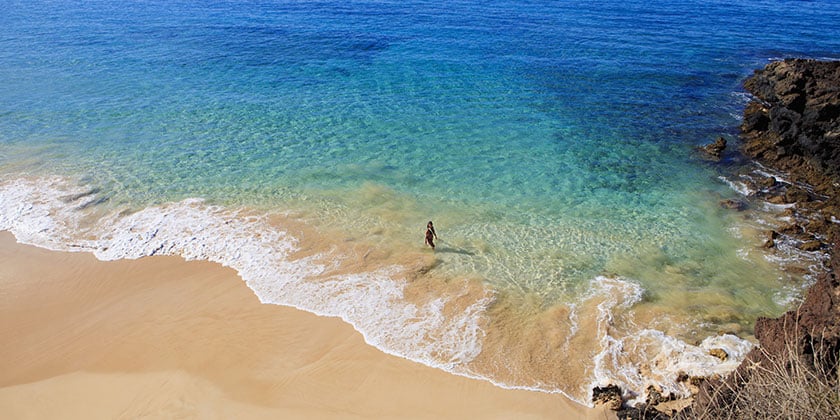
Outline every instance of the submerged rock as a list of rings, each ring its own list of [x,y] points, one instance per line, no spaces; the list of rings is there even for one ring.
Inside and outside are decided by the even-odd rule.
[[[722,208],[740,211],[746,210],[748,206],[746,202],[739,200],[728,199],[720,201],[720,205]]]
[[[811,240],[813,241],[808,241],[803,243],[799,245],[799,249],[803,251],[810,252],[816,251],[820,249],[822,245],[820,241],[816,240]]]
[[[705,153],[709,157],[718,160],[721,158],[722,154],[725,149],[727,144],[726,140],[722,137],[718,137],[714,142],[704,146],[697,148],[701,151]]]

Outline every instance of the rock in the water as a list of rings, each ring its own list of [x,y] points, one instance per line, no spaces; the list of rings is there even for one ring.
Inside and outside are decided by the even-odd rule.
[[[592,402],[597,405],[604,404],[609,409],[615,411],[619,410],[623,404],[622,395],[622,391],[620,387],[616,385],[610,385],[603,387],[597,387],[593,389]]]
[[[662,390],[655,386],[651,385],[646,389],[647,395],[646,404],[652,406],[671,400],[670,396],[663,395]]]
[[[709,156],[715,159],[720,159],[725,148],[727,144],[726,140],[722,137],[718,137],[714,142],[704,146],[700,147],[699,149]]]
[[[821,247],[821,242],[817,240],[811,240],[813,241],[808,241],[803,243],[799,245],[799,249],[807,252],[811,252],[819,250]]]
[[[765,188],[772,188],[779,184],[776,178],[772,176],[771,176],[764,178],[760,181],[760,185]]]
[[[709,354],[712,356],[716,357],[722,361],[726,361],[729,357],[728,353],[724,350],[719,348],[714,348],[709,350]]]
[[[768,234],[768,238],[764,244],[765,249],[766,248],[772,248],[776,246],[775,241],[780,235],[777,231],[773,230],[771,230]]]
[[[727,199],[720,202],[720,206],[723,208],[739,211],[744,211],[747,207],[747,203],[742,201],[738,200]]]
[[[785,202],[790,203],[800,203],[810,201],[810,196],[807,191],[800,188],[788,188],[785,193]]]

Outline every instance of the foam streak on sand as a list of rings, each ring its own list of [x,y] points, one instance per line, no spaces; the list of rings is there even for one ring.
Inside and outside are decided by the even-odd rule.
[[[25,419],[160,418],[228,418],[251,419],[301,418],[337,419],[360,418],[605,418],[601,411],[589,410],[557,396],[532,392],[503,390],[485,382],[458,377],[382,353],[369,346],[345,322],[275,305],[262,305],[232,271],[207,262],[186,262],[176,257],[157,257],[107,262],[96,261],[90,254],[54,252],[18,244],[4,231],[0,235],[0,338],[5,344],[0,347],[0,410],[5,418]]]
[[[84,202],[96,196],[59,178],[45,179],[18,179],[0,184],[0,230],[10,230],[20,241],[55,250],[92,252],[101,260],[133,259],[155,255],[175,255],[190,260],[207,260],[233,268],[264,303],[291,306],[320,315],[339,317],[361,332],[366,342],[385,352],[464,376],[486,379],[501,387],[562,393],[582,403],[589,403],[592,386],[614,383],[624,386],[630,397],[644,398],[646,386],[655,383],[666,391],[686,395],[688,389],[675,381],[679,372],[699,375],[727,371],[743,354],[750,344],[733,336],[717,339],[715,345],[725,348],[732,361],[724,365],[707,353],[711,342],[694,347],[654,329],[638,326],[633,321],[633,306],[642,300],[643,288],[627,279],[599,277],[591,282],[588,297],[544,316],[548,325],[527,318],[524,325],[513,322],[500,328],[487,347],[487,325],[496,322],[488,309],[499,302],[494,290],[470,282],[453,280],[441,291],[439,283],[418,294],[408,279],[417,274],[397,263],[346,270],[341,264],[356,257],[337,243],[306,251],[300,241],[269,216],[244,209],[231,210],[196,199],[148,207],[138,211],[104,210],[105,215],[94,215]],[[557,335],[567,353],[577,353],[561,359],[548,340]],[[511,327],[528,342],[511,352]]]
[[[82,228],[85,214],[66,199],[80,195],[59,179],[29,181],[21,180],[5,183],[0,190],[4,203],[16,203],[5,208],[0,218],[0,229],[11,231],[22,242],[64,251],[90,251],[102,260],[133,259],[154,255],[177,255],[189,260],[203,260],[216,262],[236,270],[262,302],[297,307],[320,315],[340,317],[361,331],[369,343],[385,351],[433,366],[456,371],[480,352],[481,330],[478,325],[480,312],[490,299],[488,295],[468,304],[460,317],[443,317],[442,309],[449,303],[442,297],[418,306],[402,298],[405,281],[399,279],[399,267],[387,267],[371,273],[334,274],[325,261],[326,256],[318,254],[296,259],[291,258],[298,249],[298,240],[268,222],[267,217],[251,215],[244,210],[229,210],[194,199],[144,209],[130,214],[112,213],[88,228]],[[330,255],[328,260],[335,261],[349,256]],[[435,332],[435,339],[428,339],[429,332]]]
[[[601,350],[595,357],[594,380],[591,387],[601,387],[613,384],[618,385],[626,392],[625,398],[632,404],[645,401],[648,386],[656,386],[666,395],[689,395],[690,391],[685,383],[678,379],[679,374],[702,377],[714,374],[724,374],[734,369],[752,347],[749,342],[730,334],[708,337],[696,346],[667,335],[658,330],[639,327],[634,323],[629,309],[642,300],[643,291],[641,287],[631,282],[607,278],[600,278],[594,281],[592,299],[603,299],[598,305],[597,327]],[[723,362],[709,353],[712,348],[724,350],[729,357]],[[614,319],[616,312],[621,312],[622,320]]]

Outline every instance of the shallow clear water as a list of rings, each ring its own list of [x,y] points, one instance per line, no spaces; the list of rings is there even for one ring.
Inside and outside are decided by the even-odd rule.
[[[758,249],[756,222],[718,208],[718,200],[736,195],[719,177],[722,168],[694,158],[692,148],[723,134],[733,140],[745,101],[739,85],[752,70],[783,56],[840,59],[840,4],[830,1],[544,2],[382,2],[197,1],[94,2],[10,1],[0,19],[0,163],[4,185],[4,226],[25,240],[59,248],[85,248],[111,259],[165,252],[218,261],[236,267],[263,300],[344,317],[382,350],[504,385],[559,391],[585,401],[590,383],[643,381],[620,371],[649,353],[623,350],[611,342],[653,336],[658,343],[697,342],[721,329],[747,336],[756,316],[778,314],[803,279],[785,274]],[[225,248],[238,242],[297,250],[268,261]],[[323,287],[323,276],[337,282],[328,294],[341,302],[309,302],[288,288]],[[372,291],[352,298],[341,294],[380,277],[398,286],[396,294]],[[432,218],[441,237],[434,255],[422,247],[423,225]],[[416,324],[419,339],[385,339],[411,319],[442,320]],[[377,309],[428,308],[393,316],[359,310],[367,300]],[[539,350],[546,363],[510,350],[524,342]],[[551,355],[574,348],[582,355],[579,363],[553,360]],[[138,240],[122,243],[121,233],[152,229]],[[547,323],[557,326],[558,344],[546,344]]]

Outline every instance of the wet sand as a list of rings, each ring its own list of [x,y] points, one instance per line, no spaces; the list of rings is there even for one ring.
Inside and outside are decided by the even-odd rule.
[[[208,262],[187,262],[177,257],[152,257],[103,263],[90,254],[49,251],[16,243],[11,233],[0,233],[0,360],[0,412],[4,418],[261,418],[474,418],[599,419],[614,417],[609,412],[583,407],[558,394],[503,389],[483,381],[460,377],[386,354],[366,344],[359,333],[339,319],[321,317],[291,308],[261,304],[233,270]]]

